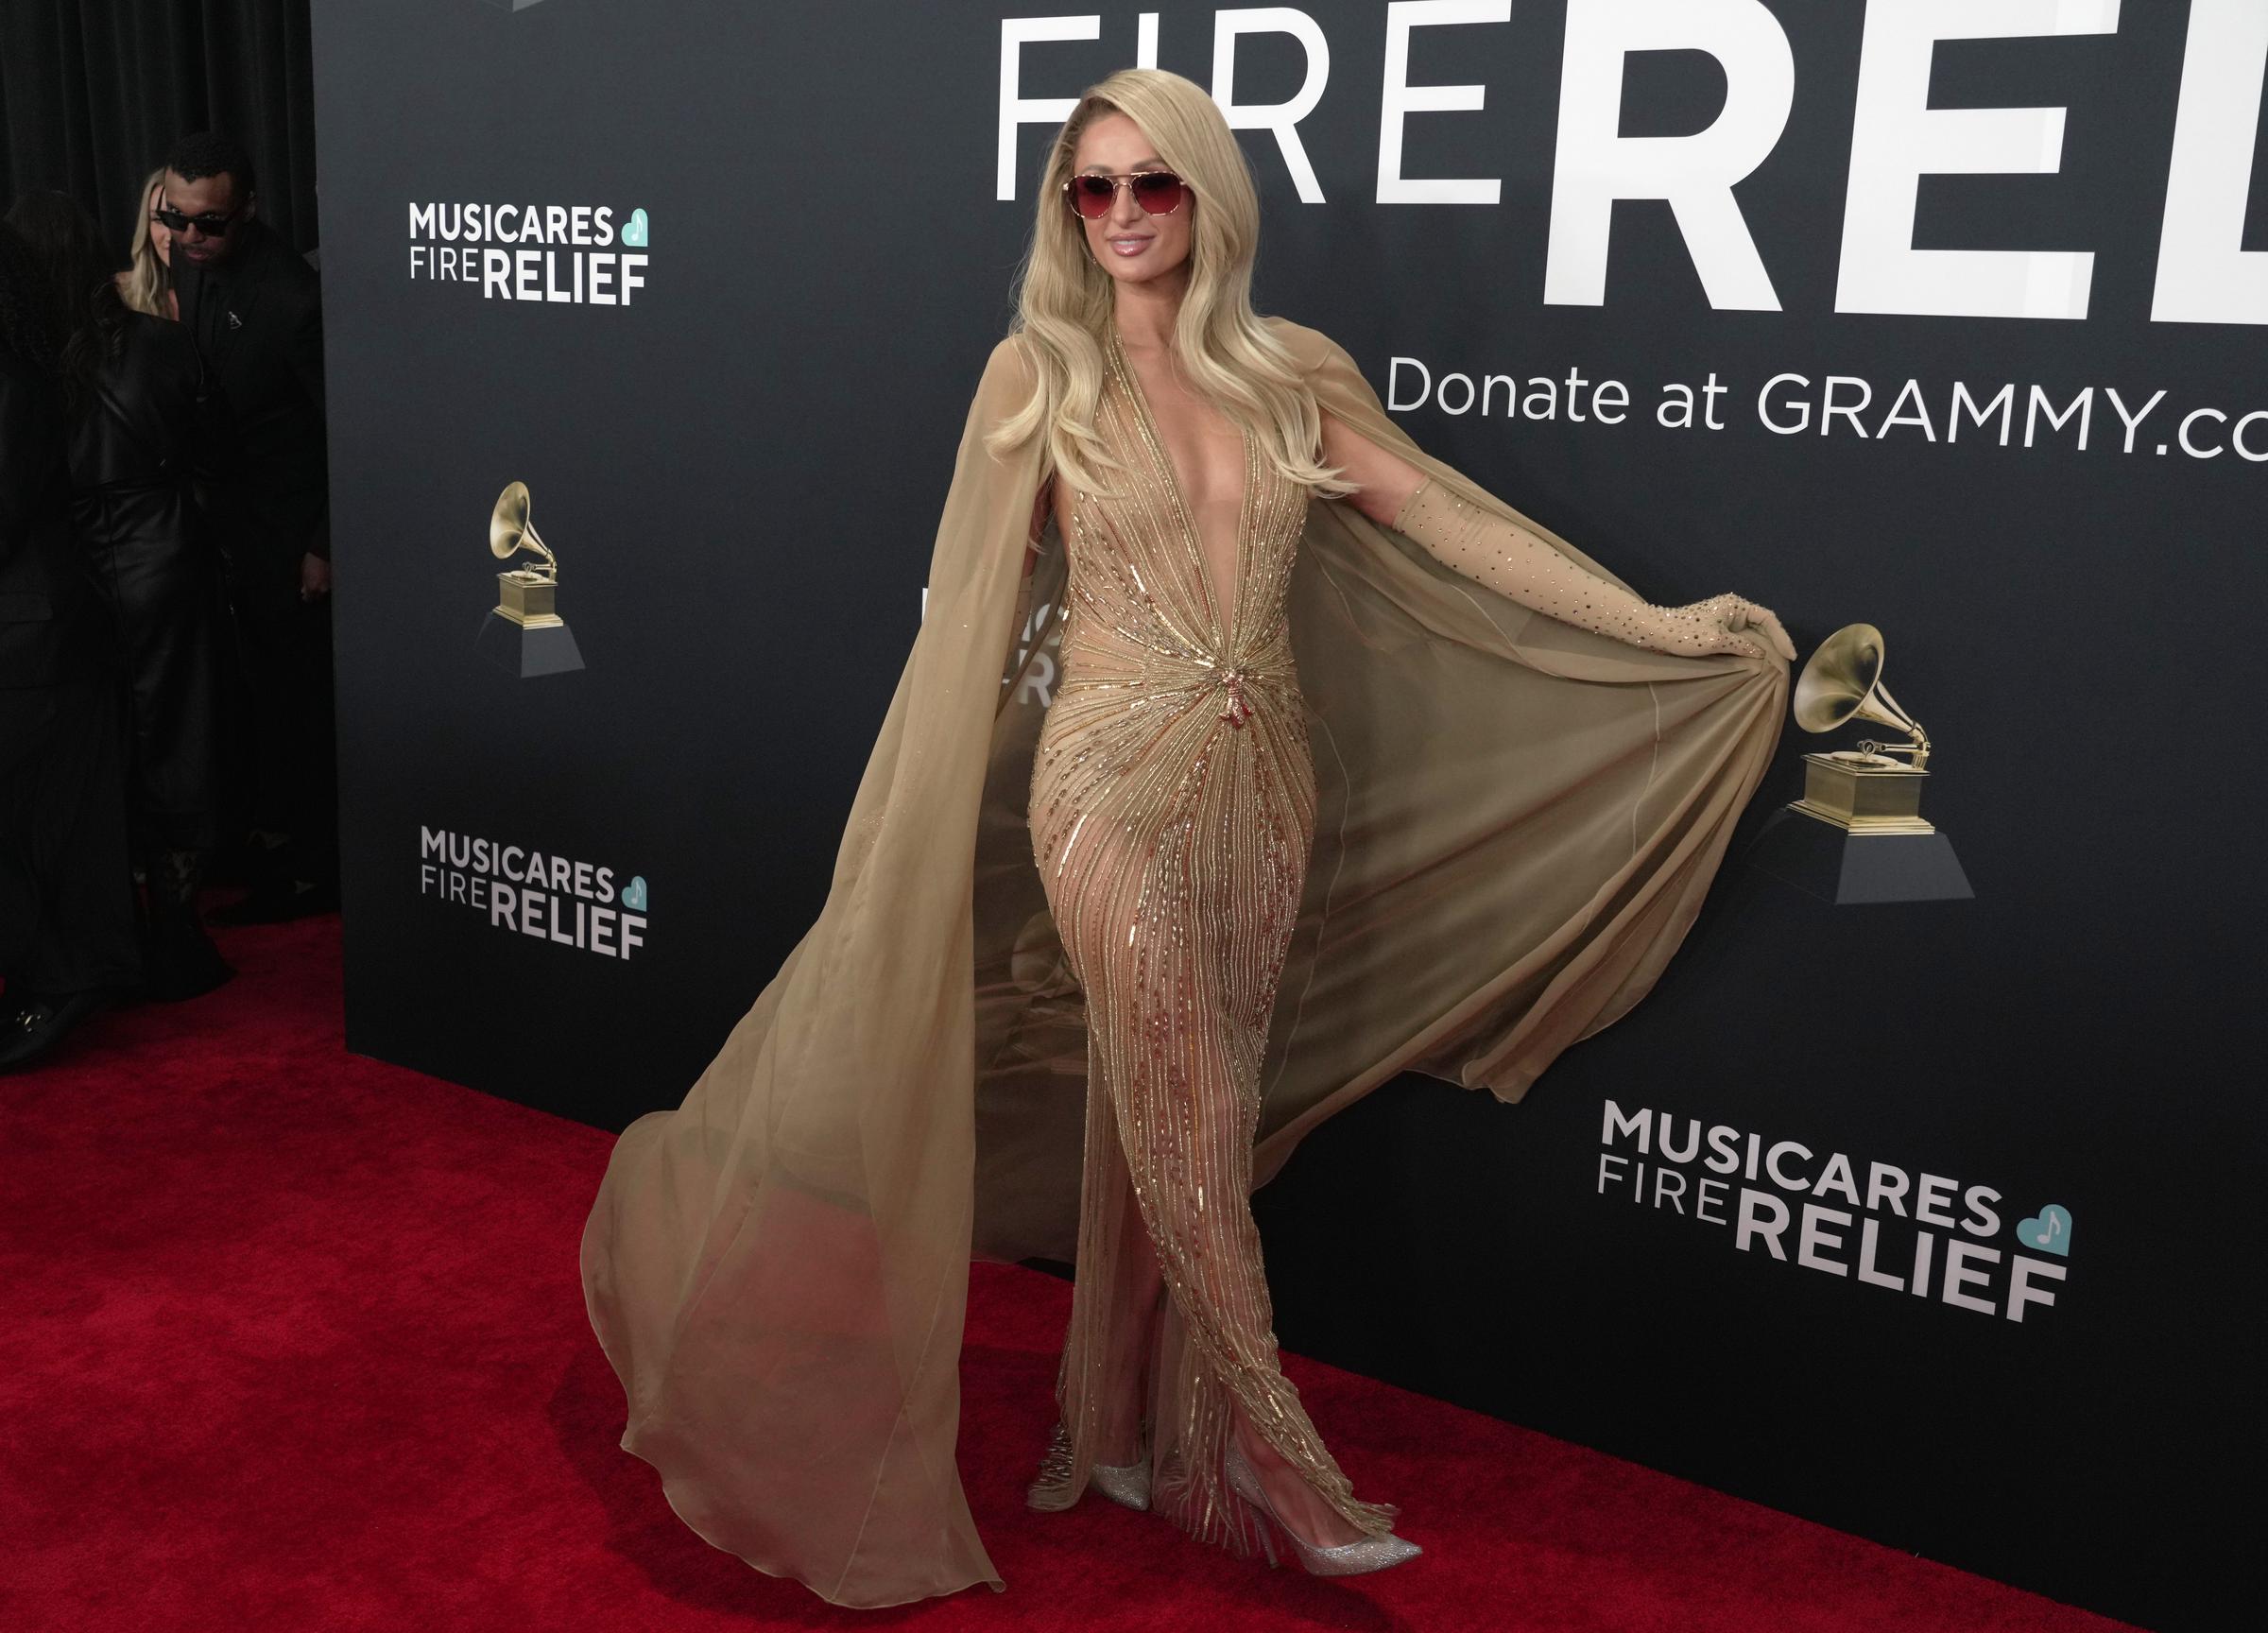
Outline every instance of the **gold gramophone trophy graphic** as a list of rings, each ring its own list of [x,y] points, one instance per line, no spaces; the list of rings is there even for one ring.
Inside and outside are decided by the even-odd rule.
[[[524,550],[541,559],[538,564],[507,569],[497,574],[499,601],[484,621],[477,643],[481,651],[503,668],[523,678],[575,671],[584,667],[575,638],[557,610],[558,564],[556,556],[530,522],[531,498],[526,484],[513,480],[501,492],[490,518],[489,545],[493,558],[506,560]]]
[[[1928,736],[1881,683],[1884,640],[1877,627],[1863,623],[1848,625],[1829,637],[1807,662],[1795,686],[1792,712],[1798,727],[1821,734],[1854,719],[1872,721],[1907,733],[1904,745],[1861,739],[1855,748],[1806,754],[1806,793],[1789,807],[1855,834],[1919,834],[1936,832],[1918,811],[1931,745]]]
[[[1879,723],[1905,735],[1904,743],[1862,738],[1855,748],[1806,753],[1804,796],[1772,816],[1750,849],[1749,859],[1761,868],[1837,904],[1972,898],[1974,894],[1948,839],[1919,811],[1933,745],[1928,734],[1883,685],[1885,641],[1879,627],[1857,622],[1835,631],[1816,649],[1796,679],[1792,700],[1793,718],[1803,731],[1822,734],[1854,720]]]

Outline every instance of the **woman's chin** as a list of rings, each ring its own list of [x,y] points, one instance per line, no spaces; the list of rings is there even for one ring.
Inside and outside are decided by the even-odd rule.
[[[1145,255],[1125,262],[1107,264],[1108,269],[1114,280],[1124,284],[1143,284],[1167,276],[1182,264],[1177,262],[1172,265],[1153,264],[1149,256]]]

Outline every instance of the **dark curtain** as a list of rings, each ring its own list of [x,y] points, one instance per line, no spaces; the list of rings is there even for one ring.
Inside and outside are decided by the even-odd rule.
[[[73,194],[95,212],[124,256],[134,224],[138,185],[178,135],[201,129],[226,131],[248,148],[255,166],[261,215],[303,251],[315,247],[318,234],[309,0],[0,0],[0,189],[9,198],[30,188],[55,188]]]

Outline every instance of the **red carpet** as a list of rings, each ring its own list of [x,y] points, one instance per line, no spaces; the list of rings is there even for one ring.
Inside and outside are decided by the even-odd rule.
[[[225,935],[239,979],[204,1000],[100,1017],[46,1068],[0,1080],[0,1621],[7,1632],[641,1628],[847,1627],[1596,1629],[1603,1633],[2048,1633],[2122,1625],[1517,1428],[1312,1363],[1286,1363],[1360,1491],[1396,1500],[1425,1556],[1388,1573],[1333,1583],[1202,1549],[1161,1521],[1091,1497],[1068,1515],[1034,1515],[1021,1498],[1052,1420],[1049,1392],[1069,1292],[1037,1272],[978,1266],[971,1310],[961,1462],[977,1519],[1008,1588],[884,1611],[842,1612],[703,1543],[670,1513],[652,1470],[617,1448],[625,1402],[587,1325],[577,1276],[577,1238],[610,1135],[342,1052],[337,920]]]

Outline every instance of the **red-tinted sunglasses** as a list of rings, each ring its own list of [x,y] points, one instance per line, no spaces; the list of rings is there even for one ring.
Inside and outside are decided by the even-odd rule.
[[[1136,202],[1150,215],[1166,215],[1179,208],[1190,191],[1181,178],[1169,170],[1156,169],[1112,176],[1093,174],[1074,176],[1061,184],[1064,197],[1075,215],[1091,220],[1108,215],[1113,207],[1118,187],[1126,185]]]

